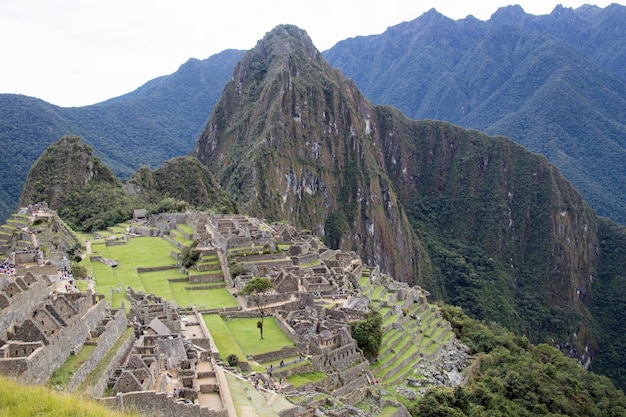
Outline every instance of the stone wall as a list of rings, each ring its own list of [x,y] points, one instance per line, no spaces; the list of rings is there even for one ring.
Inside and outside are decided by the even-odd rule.
[[[169,266],[165,266],[149,267],[137,267],[136,269],[138,273],[152,272],[161,271],[167,270],[175,268],[174,264]]]
[[[308,254],[296,255],[291,256],[292,261],[294,265],[301,265],[310,263],[315,261],[319,259],[319,255],[316,253],[306,253]]]
[[[257,362],[262,363],[286,358],[296,356],[298,355],[298,350],[294,347],[289,347],[276,351],[268,352],[261,354],[253,355],[253,359]]]
[[[15,324],[19,324],[30,317],[33,311],[43,303],[48,297],[50,281],[45,277],[41,276],[34,282],[29,285],[26,291],[17,292],[11,297],[7,297],[9,303],[7,307],[1,310],[0,315],[2,318],[0,321],[0,339],[7,340],[7,330],[11,329]]]
[[[154,391],[139,391],[119,394],[115,397],[104,398],[100,400],[105,406],[124,412],[136,412],[142,415],[148,415],[152,417],[168,417],[172,416],[183,417],[228,417],[228,413],[226,409],[218,410],[211,410],[207,408],[202,408],[198,405],[192,404],[184,404],[176,402],[167,397],[165,393],[157,393]]]
[[[291,298],[291,294],[283,293],[278,294],[274,294],[262,295],[262,298],[266,305],[271,304],[283,302],[288,300]],[[248,307],[255,307],[256,305],[255,300],[254,302],[253,296],[247,295],[242,297]]]
[[[88,387],[89,394],[95,398],[99,398],[103,396],[108,387],[109,381],[113,378],[114,374],[128,355],[133,347],[136,339],[131,335],[115,354],[107,366],[97,383],[92,387]]]
[[[299,342],[301,339],[300,337],[294,330],[286,321],[280,314],[276,316],[276,323],[287,335],[291,340],[295,342]]]
[[[205,273],[203,274],[199,274],[189,275],[189,283],[199,283],[216,282],[224,280],[224,275],[221,273]]]
[[[73,375],[66,387],[66,391],[71,392],[75,391],[96,367],[100,361],[107,353],[127,328],[128,322],[124,311],[120,309],[114,312],[111,320],[106,323],[104,331],[99,336],[97,340],[97,346],[90,356]]]
[[[53,371],[60,367],[66,360],[72,351],[89,339],[90,333],[102,320],[106,314],[106,303],[103,298],[85,314],[79,317],[73,317],[68,321],[66,326],[56,331],[50,336],[48,344],[29,360],[28,367],[20,376],[20,381],[27,384],[43,384],[49,379]]]

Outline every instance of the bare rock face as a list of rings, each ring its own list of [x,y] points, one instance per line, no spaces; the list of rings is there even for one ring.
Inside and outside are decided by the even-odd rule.
[[[354,84],[328,65],[304,31],[293,26],[279,26],[265,36],[239,63],[195,148],[194,154],[214,172],[221,185],[233,194],[246,212],[274,220],[285,219],[322,237],[331,247],[357,251],[370,263],[377,263],[403,281],[412,281],[419,269],[415,257],[416,239],[384,169],[384,156],[374,106],[362,96]]]

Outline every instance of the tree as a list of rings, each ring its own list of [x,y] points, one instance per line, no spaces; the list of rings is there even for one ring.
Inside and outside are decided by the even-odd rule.
[[[367,313],[364,320],[353,322],[350,323],[352,333],[352,337],[356,340],[358,347],[363,350],[363,354],[368,360],[373,361],[377,359],[380,348],[383,334],[382,327],[382,317],[378,311],[371,311]]]
[[[265,308],[267,304],[267,299],[264,293],[266,293],[274,288],[273,284],[269,279],[256,277],[249,281],[239,293],[241,295],[245,295],[250,296],[256,305],[261,316],[261,320],[256,324],[260,331],[261,339],[263,339],[263,320],[265,313]]]

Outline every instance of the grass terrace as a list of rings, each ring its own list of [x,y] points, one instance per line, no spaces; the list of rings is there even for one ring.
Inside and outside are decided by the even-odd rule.
[[[309,373],[297,374],[292,375],[287,378],[290,384],[295,388],[300,387],[308,383],[314,383],[325,379],[328,375],[322,372],[317,371]]]
[[[235,338],[220,316],[217,314],[204,314],[202,316],[204,321],[212,336],[216,346],[220,353],[220,358],[226,361],[226,357],[231,354],[235,354],[240,360],[247,360],[245,355]]]
[[[71,378],[84,362],[87,361],[97,346],[94,344],[85,344],[77,354],[71,354],[63,365],[56,370],[51,376],[47,383],[50,388],[60,387],[62,389],[67,385]]]
[[[107,228],[107,230],[113,234],[123,234],[127,232],[128,228],[129,226],[130,228],[130,223],[120,223],[115,226]]]
[[[175,241],[183,246],[191,246],[193,243],[193,241],[186,238],[179,230],[173,229],[171,230],[170,231],[170,237]]]
[[[253,355],[275,351],[279,350],[286,346],[294,346],[293,342],[282,330],[277,324],[273,317],[265,317],[264,322],[263,331],[264,339],[260,339],[260,334],[257,323],[261,318],[241,318],[225,320],[226,325],[232,334],[236,335],[238,343],[246,355]]]
[[[270,317],[265,318],[264,323],[264,339],[260,340],[260,333],[256,325],[258,318],[233,319],[224,319],[216,314],[204,314],[203,318],[211,334],[223,360],[230,354],[236,354],[240,360],[247,361],[248,355],[256,355],[279,350],[286,346],[293,346],[294,344],[280,328],[276,323],[274,318]],[[264,372],[263,366],[250,363],[254,370]]]

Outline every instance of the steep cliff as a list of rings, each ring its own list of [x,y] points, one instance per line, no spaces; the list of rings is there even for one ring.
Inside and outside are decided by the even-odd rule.
[[[234,196],[245,212],[273,220],[287,220],[324,238],[331,247],[358,251],[369,263],[377,263],[403,281],[411,281],[421,273],[416,254],[419,246],[384,168],[384,154],[374,108],[362,95],[354,84],[328,65],[304,31],[294,26],[279,26],[265,36],[238,64],[195,147],[194,154],[214,172],[221,185]]]

